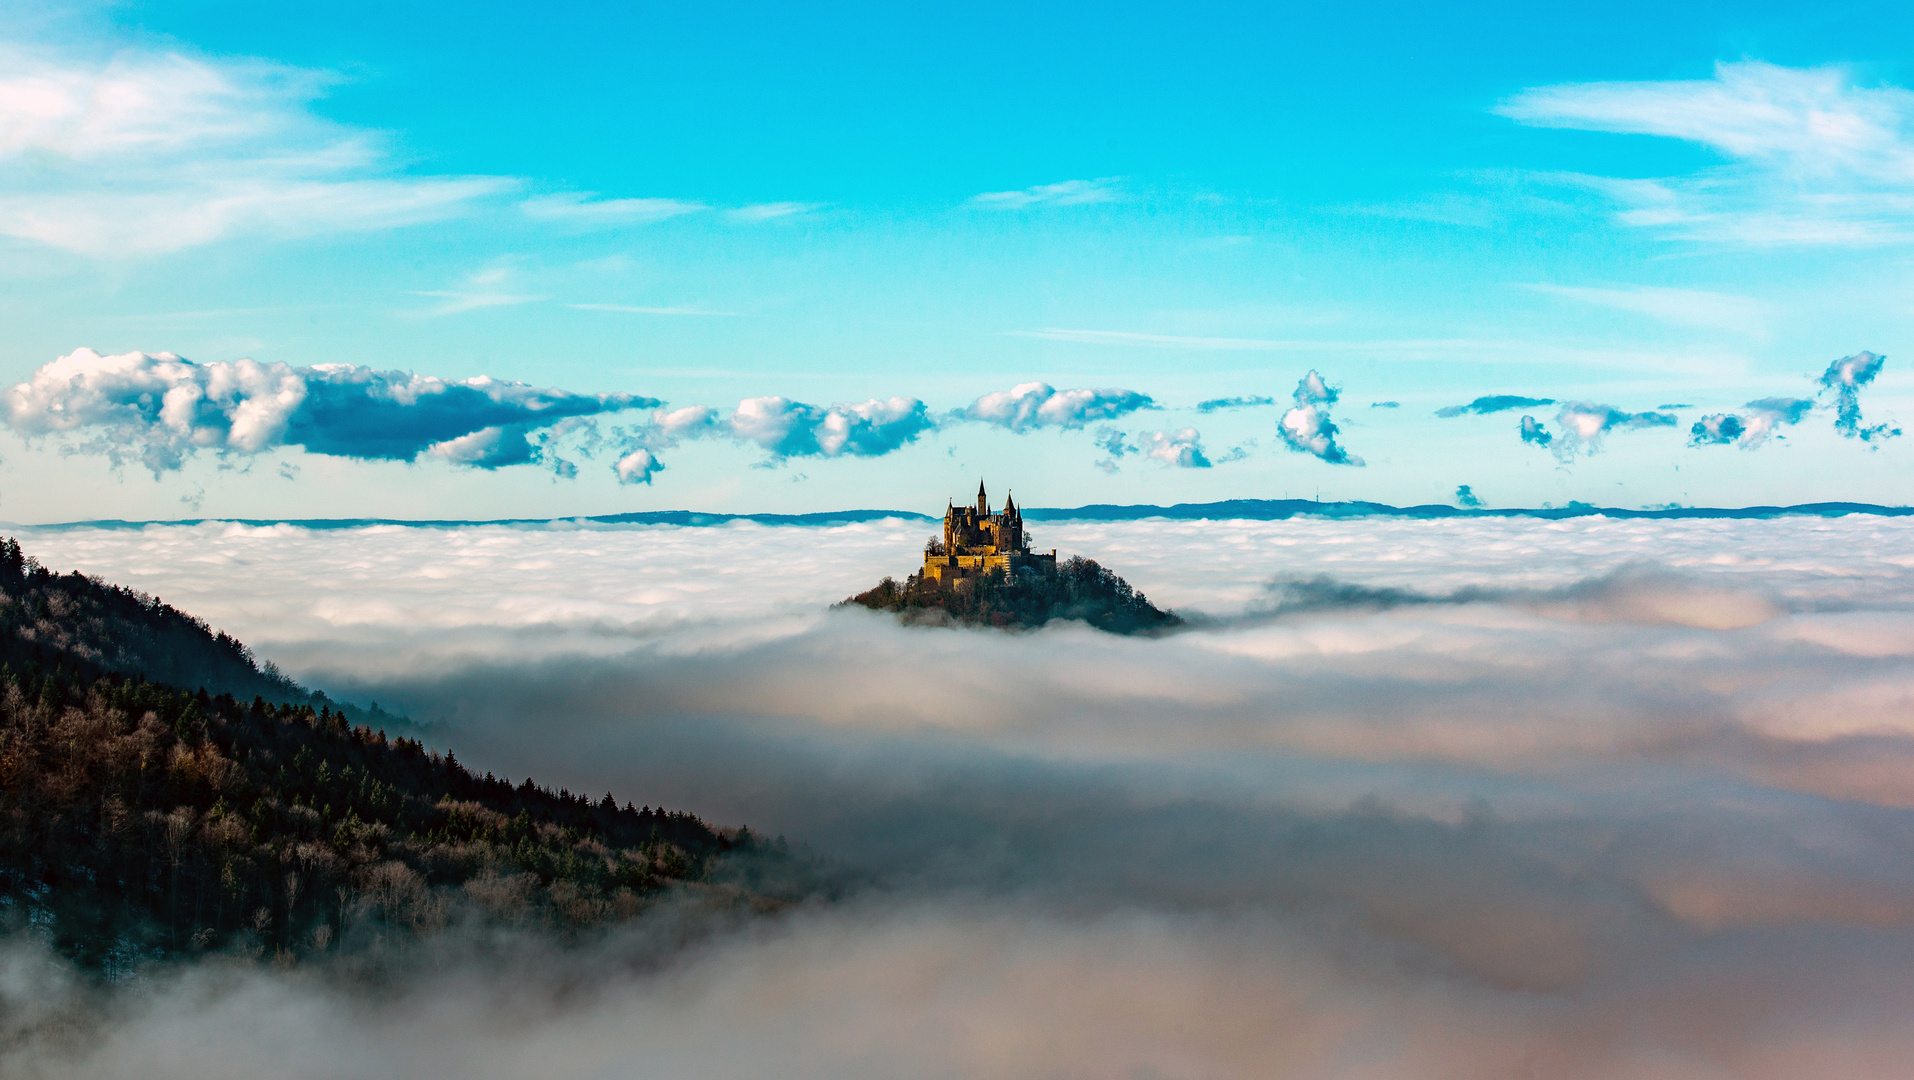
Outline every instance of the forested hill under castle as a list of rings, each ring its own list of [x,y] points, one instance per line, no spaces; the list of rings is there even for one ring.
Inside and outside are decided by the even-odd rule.
[[[1078,620],[1109,633],[1136,634],[1167,630],[1183,623],[1174,613],[1158,609],[1120,577],[1089,558],[1073,557],[1059,562],[1055,552],[1032,551],[1020,510],[1008,496],[1001,512],[991,513],[985,488],[980,484],[975,505],[947,505],[942,534],[926,544],[923,568],[900,583],[888,576],[875,587],[842,602],[895,613],[911,623],[958,623],[1010,630],[1034,628],[1054,620]]]
[[[9,538],[0,546],[0,926],[33,929],[82,968],[113,977],[156,961],[211,951],[282,960],[341,952],[362,955],[459,923],[493,923],[572,935],[635,916],[669,894],[745,911],[779,904],[766,875],[792,881],[783,845],[711,826],[692,815],[474,774],[447,754],[367,726],[255,659],[242,643],[148,596],[42,567]]]

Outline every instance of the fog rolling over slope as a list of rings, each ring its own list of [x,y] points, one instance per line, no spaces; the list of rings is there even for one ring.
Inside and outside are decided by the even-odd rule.
[[[1181,633],[1133,640],[1064,624],[1028,634],[917,628],[828,604],[917,558],[924,523],[885,521],[835,527],[373,528],[328,532],[218,525],[23,535],[46,562],[151,592],[233,634],[310,686],[413,714],[469,765],[594,791],[612,788],[804,843],[865,883],[846,898],[782,913],[660,957],[661,927],[645,922],[590,950],[445,946],[371,997],[323,974],[205,964],[102,1006],[84,1037],[31,1022],[76,995],[19,940],[6,958],[4,1072],[40,1076],[1097,1076],[1857,1076],[1897,1074],[1914,1045],[1914,521],[1860,515],[1751,521],[1337,520],[1038,523],[1042,546],[1094,556],[1191,622]]]

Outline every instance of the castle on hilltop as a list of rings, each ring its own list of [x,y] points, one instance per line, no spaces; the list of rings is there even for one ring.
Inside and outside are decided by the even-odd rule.
[[[991,570],[1001,570],[1007,575],[1024,568],[1047,574],[1056,568],[1056,552],[1034,553],[1027,549],[1021,514],[1008,496],[1003,510],[995,515],[990,512],[984,486],[981,481],[975,506],[947,505],[941,543],[933,541],[926,552],[922,578],[941,582],[979,576]]]

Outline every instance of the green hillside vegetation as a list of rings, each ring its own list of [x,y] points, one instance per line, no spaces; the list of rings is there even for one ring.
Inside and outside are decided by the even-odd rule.
[[[333,708],[171,686],[142,669],[204,675],[221,686],[263,679],[290,697],[311,696],[282,676],[257,668],[242,644],[139,594],[45,571],[7,540],[0,550],[0,889],[0,927],[35,932],[72,960],[108,975],[155,960],[213,950],[286,960],[404,940],[471,920],[569,934],[631,918],[667,894],[686,894],[734,910],[777,905],[754,870],[786,860],[782,844],[715,828],[693,816],[473,774],[453,757],[351,721]],[[129,640],[144,627],[153,640]]]
[[[1120,634],[1140,634],[1164,631],[1182,624],[1181,617],[1156,607],[1120,577],[1091,559],[1073,557],[1060,562],[1053,573],[1023,571],[1011,576],[999,571],[946,584],[914,573],[901,583],[887,576],[875,587],[841,603],[896,613],[910,624],[967,624],[1013,630],[1036,628],[1054,620],[1080,620],[1097,629]]]

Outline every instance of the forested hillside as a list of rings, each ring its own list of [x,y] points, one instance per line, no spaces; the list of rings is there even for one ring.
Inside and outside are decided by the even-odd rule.
[[[723,905],[775,904],[761,886],[744,887],[740,856],[776,864],[783,850],[744,831],[722,832],[691,816],[480,775],[408,738],[392,738],[328,707],[234,695],[231,686],[279,687],[284,698],[306,695],[296,684],[256,665],[244,646],[193,618],[137,593],[43,570],[9,540],[0,549],[0,923],[13,930],[32,928],[83,965],[108,972],[161,957],[213,950],[289,958],[430,933],[464,919],[568,933],[629,918],[666,891],[694,890]]]

